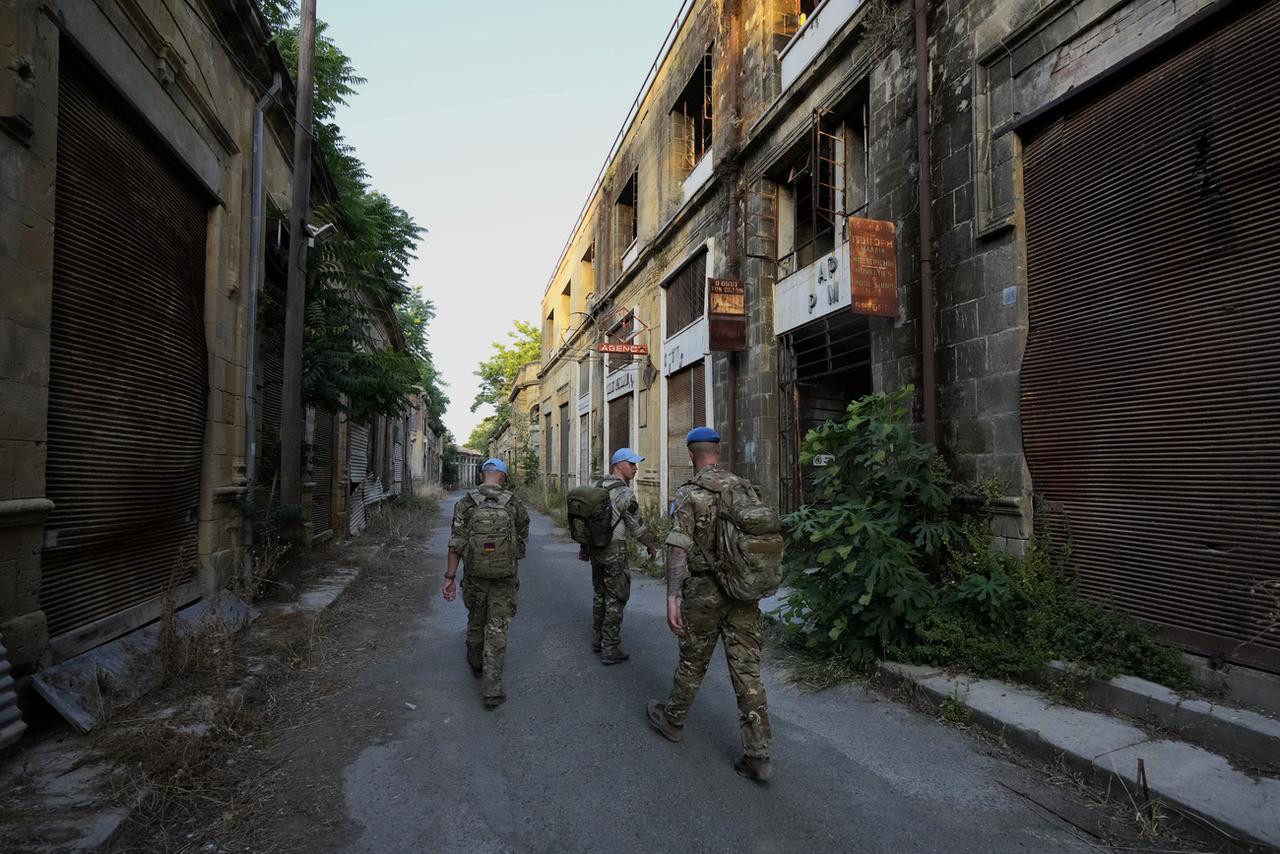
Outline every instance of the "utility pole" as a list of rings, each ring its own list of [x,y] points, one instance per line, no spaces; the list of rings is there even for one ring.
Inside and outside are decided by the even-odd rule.
[[[280,431],[280,506],[286,531],[290,534],[298,533],[302,507],[301,481],[303,404],[302,399],[302,371],[310,183],[316,23],[316,0],[301,0],[297,96],[295,116],[289,250]]]

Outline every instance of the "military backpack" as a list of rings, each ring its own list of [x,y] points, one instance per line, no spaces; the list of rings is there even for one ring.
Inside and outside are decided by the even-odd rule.
[[[715,530],[716,557],[709,561],[716,580],[727,597],[744,602],[757,602],[776,593],[783,578],[782,562],[784,542],[780,520],[775,510],[763,502],[749,481],[734,476],[725,484],[714,489],[704,484],[698,484],[717,494]]]
[[[614,530],[620,520],[613,520],[612,490],[623,487],[622,483],[606,488],[601,479],[592,484],[576,487],[569,492],[567,498],[567,512],[570,535],[575,542],[591,548],[606,548],[612,540]]]
[[[517,531],[513,513],[509,505],[513,498],[511,493],[486,494],[479,489],[468,493],[475,505],[468,518],[466,529],[466,550],[464,556],[464,571],[476,578],[505,578],[515,575],[519,550]]]

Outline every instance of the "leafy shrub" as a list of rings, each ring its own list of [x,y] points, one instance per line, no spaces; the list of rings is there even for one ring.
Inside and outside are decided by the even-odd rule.
[[[907,423],[908,401],[914,389],[908,387],[898,392],[873,394],[849,405],[845,420],[828,422],[806,435],[800,465],[809,467],[820,454],[831,459],[812,475],[813,501],[784,519],[789,535],[788,559],[793,568],[787,583],[791,589],[784,615],[791,633],[811,648],[863,664],[871,662],[885,648],[907,642],[916,624],[937,604],[937,590],[922,568],[934,563],[955,531],[949,516],[951,485],[946,468],[930,447],[914,438]]]

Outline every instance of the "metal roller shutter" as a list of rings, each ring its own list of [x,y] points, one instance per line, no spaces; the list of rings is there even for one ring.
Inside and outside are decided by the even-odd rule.
[[[668,485],[672,497],[678,487],[692,478],[694,472],[689,459],[686,442],[688,432],[695,427],[707,425],[705,385],[705,361],[699,362],[668,377],[668,397],[667,401],[668,419]]]
[[[154,142],[148,131],[65,40],[59,72],[56,209],[48,428],[47,495],[56,505],[47,522],[40,595],[51,635],[58,636],[156,599],[167,589],[192,583],[195,575],[200,481],[208,386],[203,317],[206,227],[209,201],[188,174]]]
[[[568,404],[562,404],[559,408],[559,427],[560,431],[559,442],[559,468],[561,488],[567,489],[571,487],[570,476],[570,450],[571,444],[570,417]]]
[[[633,395],[628,394],[609,402],[609,445],[606,452],[611,456],[616,450],[630,445],[631,408]]]
[[[332,498],[334,467],[333,463],[334,451],[335,417],[333,413],[323,410],[315,410],[314,431],[312,450],[312,477],[314,485],[312,493],[311,516],[313,535],[321,535],[329,533],[332,529]]]
[[[369,444],[369,429],[366,425],[352,422],[349,426],[348,449],[348,469],[350,481],[354,483],[363,482],[366,478],[369,466],[368,460]]]
[[[1084,594],[1156,624],[1179,645],[1234,661],[1280,672],[1280,632],[1274,621],[1274,586],[1280,561],[1280,241],[1280,84],[1280,4],[1237,4],[1231,17],[1196,28],[1197,42],[1154,59],[1134,76],[1064,114],[1026,140],[1024,171],[1031,330],[1023,370],[1022,410],[1025,450],[1036,490],[1049,500],[1051,535],[1067,546]]]
[[[579,417],[579,470],[581,481],[585,484],[591,476],[592,470],[590,414],[584,414]]]

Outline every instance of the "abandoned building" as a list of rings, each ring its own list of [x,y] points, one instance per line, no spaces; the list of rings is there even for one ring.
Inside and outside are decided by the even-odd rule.
[[[539,456],[545,484],[565,489],[601,473],[612,450],[626,444],[647,458],[637,481],[642,500],[662,507],[690,473],[682,437],[692,425],[711,424],[724,435],[724,459],[788,511],[806,498],[798,450],[806,432],[869,392],[915,385],[918,429],[942,449],[960,483],[996,482],[992,536],[1003,549],[1024,551],[1036,525],[1070,549],[1083,594],[1156,625],[1172,643],[1218,660],[1280,672],[1280,630],[1273,613],[1280,538],[1280,359],[1276,359],[1278,247],[1266,231],[1280,216],[1280,91],[1270,70],[1280,58],[1280,6],[1248,0],[980,0],[930,5],[922,28],[912,20],[913,5],[892,0],[693,0],[685,2],[543,292]]]
[[[0,359],[0,647],[22,694],[32,675],[156,619],[166,596],[179,607],[221,589],[243,571],[247,555],[246,498],[271,503],[271,449],[279,427],[281,366],[279,344],[257,330],[259,285],[283,284],[281,223],[267,229],[267,211],[290,208],[293,84],[257,5],[243,0],[213,0],[204,4],[46,1],[0,4]],[[348,529],[348,495],[360,507],[400,488],[407,419],[384,419],[372,427],[365,455],[349,447],[347,418],[333,413],[307,412],[307,535],[314,541]],[[10,687],[0,684],[0,744],[21,732]],[[319,200],[333,192],[317,158],[312,193]]]

